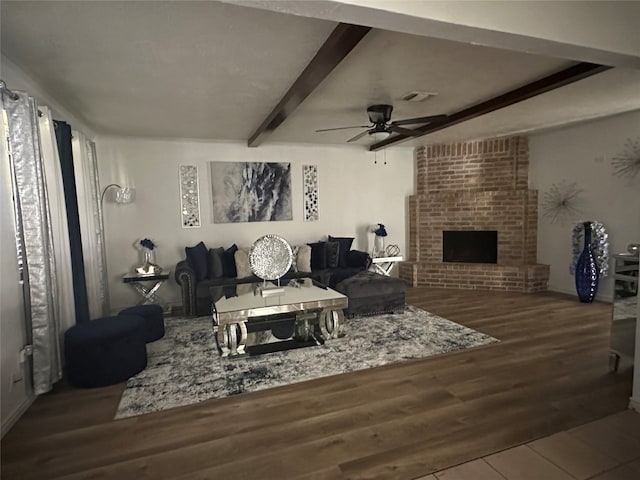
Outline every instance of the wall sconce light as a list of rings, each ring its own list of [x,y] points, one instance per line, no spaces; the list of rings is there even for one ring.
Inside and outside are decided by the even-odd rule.
[[[115,193],[115,203],[127,204],[133,202],[135,194],[135,189],[131,187],[123,187],[117,184],[113,183],[106,186],[102,192],[101,197],[101,204],[103,203],[105,195],[109,189],[113,188],[117,188],[117,191]]]

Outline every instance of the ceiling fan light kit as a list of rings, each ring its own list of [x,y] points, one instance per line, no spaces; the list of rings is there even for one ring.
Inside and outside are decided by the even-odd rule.
[[[391,133],[387,132],[372,132],[374,133],[369,133],[375,142],[377,142],[385,139],[389,137]]]
[[[353,142],[358,140],[367,134],[373,135],[375,140],[381,139],[385,139],[393,133],[409,136],[419,136],[422,132],[399,126],[401,125],[422,125],[434,123],[445,120],[447,115],[433,115],[399,120],[390,122],[393,109],[393,105],[381,104],[375,104],[368,107],[366,112],[372,125],[364,125],[332,128],[316,130],[316,132],[322,132],[356,128],[366,128],[366,130],[347,140],[347,142]],[[384,137],[375,134],[384,134]]]

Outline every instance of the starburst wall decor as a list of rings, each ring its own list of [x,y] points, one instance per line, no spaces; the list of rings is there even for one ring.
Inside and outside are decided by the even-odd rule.
[[[628,139],[626,143],[623,151],[612,158],[612,164],[615,175],[620,177],[635,178],[640,171],[640,137],[635,140]]]
[[[554,184],[543,194],[543,198],[541,202],[542,212],[543,216],[549,219],[551,223],[559,223],[563,224],[570,220],[574,219],[581,211],[579,207],[580,194],[582,193],[582,189],[578,188],[576,182],[570,183],[564,180]]]

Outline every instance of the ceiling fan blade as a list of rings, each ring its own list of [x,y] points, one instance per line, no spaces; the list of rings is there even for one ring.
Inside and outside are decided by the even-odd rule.
[[[408,136],[418,136],[422,135],[422,132],[414,130],[404,128],[396,126],[397,125],[388,125],[388,130],[392,132]]]
[[[348,129],[359,128],[371,128],[371,125],[362,125],[358,126],[354,126],[342,127],[323,129],[315,130],[315,132],[320,132],[331,131]]]
[[[394,121],[389,125],[401,125],[418,124],[431,123],[437,121],[443,120],[447,118],[447,115],[441,114],[443,115],[435,115],[413,118]]]
[[[352,142],[356,141],[365,135],[369,133],[369,130],[366,130],[348,140],[346,141],[348,142]]]

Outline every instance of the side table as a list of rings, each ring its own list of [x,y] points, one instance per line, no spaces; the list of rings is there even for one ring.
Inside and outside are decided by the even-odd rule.
[[[159,304],[163,309],[165,314],[169,315],[172,309],[171,305],[166,302],[157,292],[165,281],[169,278],[170,271],[167,271],[160,274],[147,275],[131,274],[127,274],[122,277],[123,283],[130,285],[142,298],[138,303],[138,305],[149,304]],[[147,282],[156,282],[150,287],[143,284]]]
[[[620,286],[626,295],[637,295],[638,291],[638,284],[640,279],[638,274],[639,270],[639,256],[626,253],[622,253],[620,254],[614,254],[613,257],[615,259],[614,274],[614,279],[619,281],[615,284]]]
[[[390,276],[391,271],[396,263],[403,261],[403,256],[396,256],[392,257],[380,257],[372,258],[372,265],[371,269],[375,272],[385,276]]]

